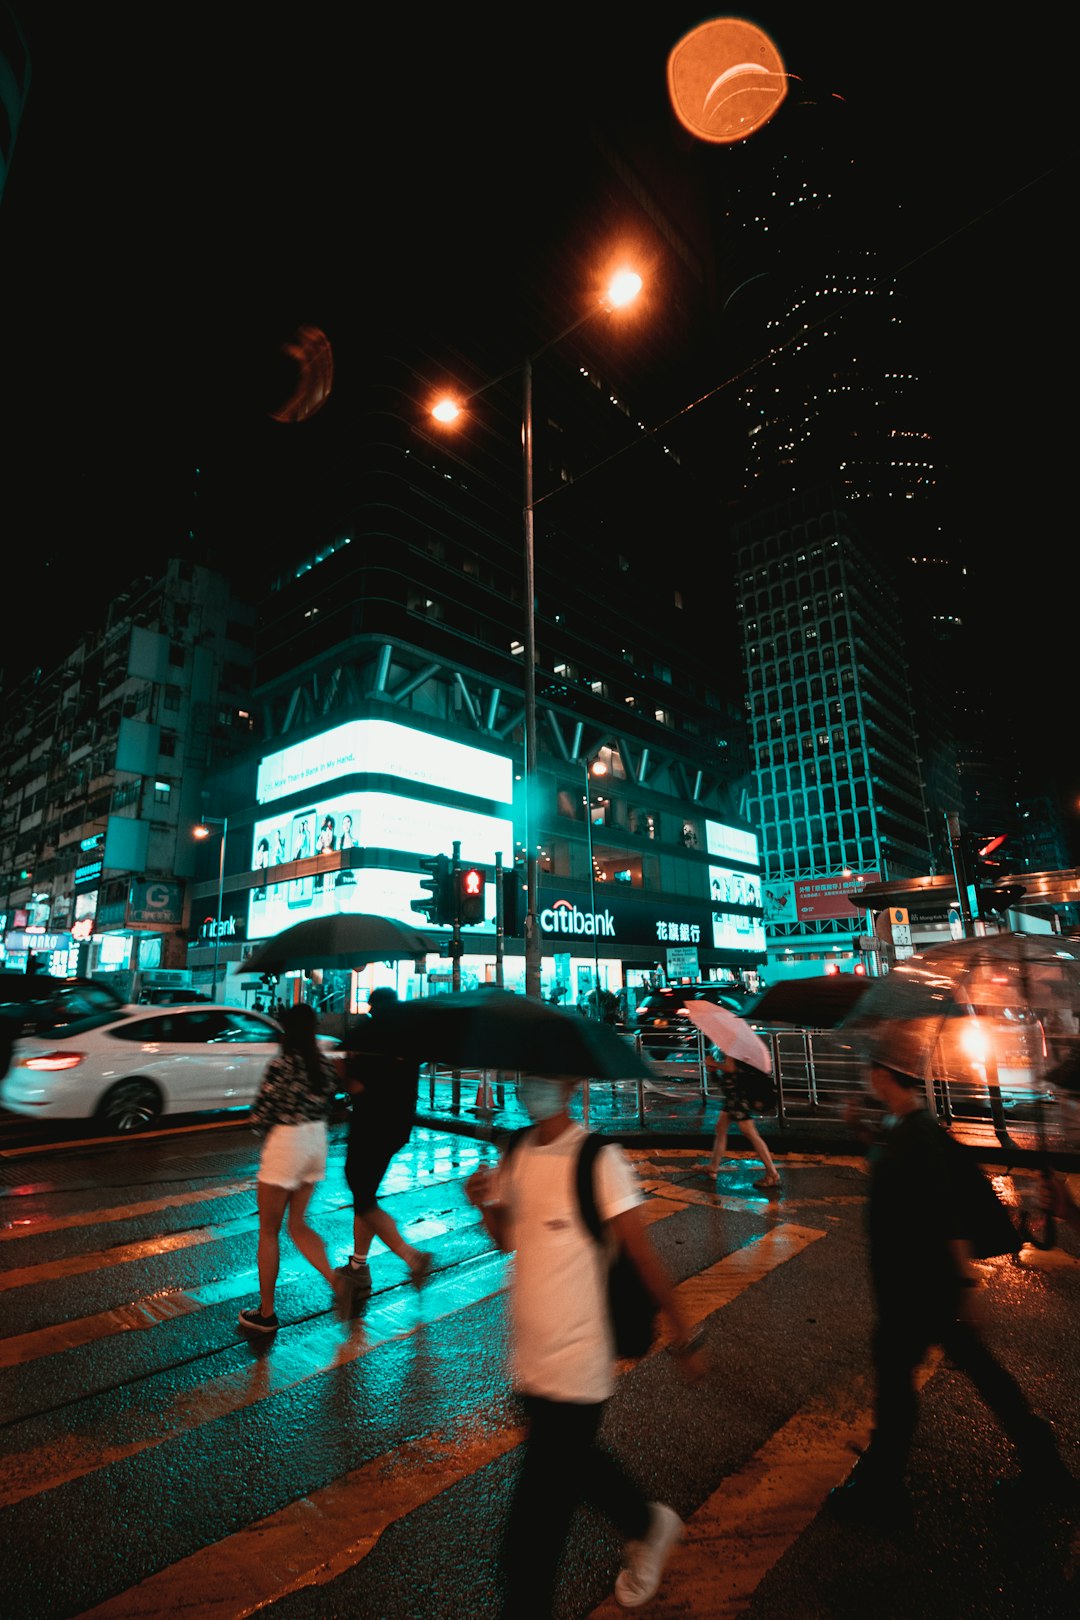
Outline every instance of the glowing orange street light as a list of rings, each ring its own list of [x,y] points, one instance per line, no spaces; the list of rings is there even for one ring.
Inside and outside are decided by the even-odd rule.
[[[599,314],[626,307],[635,300],[643,285],[640,275],[625,266],[613,275],[602,298],[569,326],[514,367],[458,400],[444,395],[432,409],[432,416],[443,425],[454,422],[464,405],[520,369],[523,375],[522,416],[525,629],[523,648],[525,732],[525,835],[527,904],[524,925],[526,995],[539,999],[541,992],[541,944],[537,912],[538,892],[537,856],[531,832],[537,758],[537,725],[535,683],[535,561],[534,538],[532,370],[534,361]]]

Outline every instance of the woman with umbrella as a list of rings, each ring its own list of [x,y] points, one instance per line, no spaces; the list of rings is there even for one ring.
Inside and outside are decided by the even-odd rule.
[[[750,1099],[761,1086],[761,1075],[750,1066],[713,1046],[711,1055],[706,1058],[706,1069],[718,1076],[723,1098],[721,1111],[717,1121],[708,1169],[712,1176],[718,1175],[722,1164],[727,1160],[727,1138],[731,1122],[736,1123],[764,1166],[765,1176],[753,1185],[760,1190],[771,1190],[780,1186],[780,1177],[774,1160],[755,1123]]]
[[[327,1121],[338,1087],[337,1074],[317,1046],[317,1013],[307,1004],[295,1004],[282,1013],[282,1053],[269,1062],[252,1111],[253,1124],[265,1134],[257,1181],[259,1228],[257,1257],[260,1298],[258,1308],[241,1310],[238,1323],[247,1332],[269,1335],[277,1331],[279,1322],[274,1309],[276,1284],[280,1265],[280,1229],[287,1209],[289,1213],[289,1234],[300,1253],[329,1283],[339,1304],[346,1298],[346,1283],[334,1273],[321,1237],[306,1223],[306,1212],[315,1184],[325,1179],[327,1152]]]

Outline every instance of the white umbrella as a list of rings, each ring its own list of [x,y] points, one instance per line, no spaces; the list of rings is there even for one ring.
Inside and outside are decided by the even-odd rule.
[[[738,1017],[724,1008],[704,1000],[696,1000],[687,1003],[683,1009],[687,1017],[717,1046],[727,1055],[747,1063],[767,1074],[772,1073],[772,1061],[768,1046]]]

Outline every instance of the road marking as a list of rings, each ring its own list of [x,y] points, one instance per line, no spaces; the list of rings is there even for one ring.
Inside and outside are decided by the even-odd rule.
[[[217,1241],[247,1228],[257,1229],[257,1217],[250,1217],[232,1226],[228,1231],[223,1227],[202,1227],[83,1255],[72,1256],[33,1266],[18,1268],[0,1274],[0,1291],[82,1274]]]
[[[7,1454],[0,1484],[0,1506],[23,1500],[194,1431],[202,1425],[288,1391],[362,1357],[388,1340],[407,1338],[422,1327],[492,1296],[504,1289],[507,1256],[495,1252],[455,1267],[452,1272],[436,1273],[421,1294],[403,1285],[376,1299],[363,1319],[343,1323],[335,1317],[297,1339],[285,1332],[243,1366],[178,1393],[168,1405],[150,1410],[131,1409],[120,1421],[129,1423],[128,1436],[112,1442],[92,1430],[64,1435],[30,1451]]]
[[[736,1620],[746,1609],[764,1578],[817,1516],[830,1489],[844,1482],[870,1438],[872,1411],[866,1379],[859,1378],[815,1398],[784,1424],[748,1462],[729,1477],[687,1521],[685,1535],[672,1554],[661,1589],[649,1606],[650,1620],[673,1620],[690,1615],[708,1615],[710,1620]],[[921,1391],[942,1362],[941,1351],[934,1349],[915,1375]],[[614,1620],[625,1613],[612,1596],[591,1611],[590,1620]]]
[[[168,1209],[251,1191],[255,1189],[255,1177],[184,1193],[174,1193],[164,1198],[64,1216],[16,1219],[0,1227],[0,1241],[39,1235],[51,1232],[134,1218]]]
[[[124,1332],[142,1329],[257,1291],[257,1270],[252,1268],[234,1275],[190,1290],[167,1290],[106,1311],[23,1334],[0,1339],[0,1369],[22,1364]],[[284,1287],[298,1280],[301,1271],[282,1269],[277,1286]]]
[[[53,1154],[75,1148],[108,1146],[119,1142],[145,1141],[210,1131],[249,1126],[250,1121],[246,1109],[242,1117],[188,1126],[179,1126],[153,1131],[139,1131],[67,1141],[56,1141],[18,1148],[0,1150],[0,1158],[21,1158],[48,1153]]]
[[[459,1442],[434,1434],[407,1443],[260,1521],[154,1574],[134,1587],[80,1616],[80,1620],[150,1620],[196,1610],[202,1620],[242,1620],[302,1589],[325,1584],[360,1563],[376,1544],[382,1531],[473,1472],[513,1449],[523,1437],[521,1429],[509,1428],[468,1441],[463,1454]],[[766,1234],[676,1287],[685,1314],[695,1326],[825,1233],[791,1226]],[[470,1413],[470,1429],[485,1418],[482,1411]],[[623,1363],[618,1368],[620,1376],[638,1363]],[[652,1354],[657,1354],[668,1340],[663,1334]]]

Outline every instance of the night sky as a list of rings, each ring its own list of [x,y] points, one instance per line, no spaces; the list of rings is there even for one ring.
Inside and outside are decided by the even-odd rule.
[[[287,429],[265,415],[278,345],[301,321],[322,326],[335,346],[335,392],[325,411],[342,410],[387,309],[451,320],[477,292],[489,326],[498,319],[499,261],[545,227],[534,206],[583,117],[639,118],[660,143],[687,153],[666,107],[665,64],[669,48],[708,11],[664,4],[612,25],[610,7],[392,7],[393,19],[372,23],[368,7],[318,4],[289,9],[194,4],[181,9],[126,6],[24,8],[35,76],[0,213],[0,371],[5,412],[0,517],[14,592],[4,616],[8,673],[62,652],[85,604],[174,549],[186,532],[193,467],[234,467],[250,488],[252,523],[237,538],[238,556],[258,566],[260,467],[297,486],[318,476],[314,421]],[[934,398],[969,544],[983,562],[981,631],[987,667],[1010,666],[1011,725],[1065,794],[1080,798],[1074,723],[1059,736],[1055,718],[1072,710],[1070,597],[1075,598],[1075,544],[1064,498],[1071,389],[1061,395],[1073,277],[1065,242],[1065,129],[1062,43],[1012,13],[1004,32],[977,8],[791,6],[744,12],[770,32],[792,73],[844,96],[857,111],[886,248],[934,356]],[[693,153],[722,207],[729,149]]]

